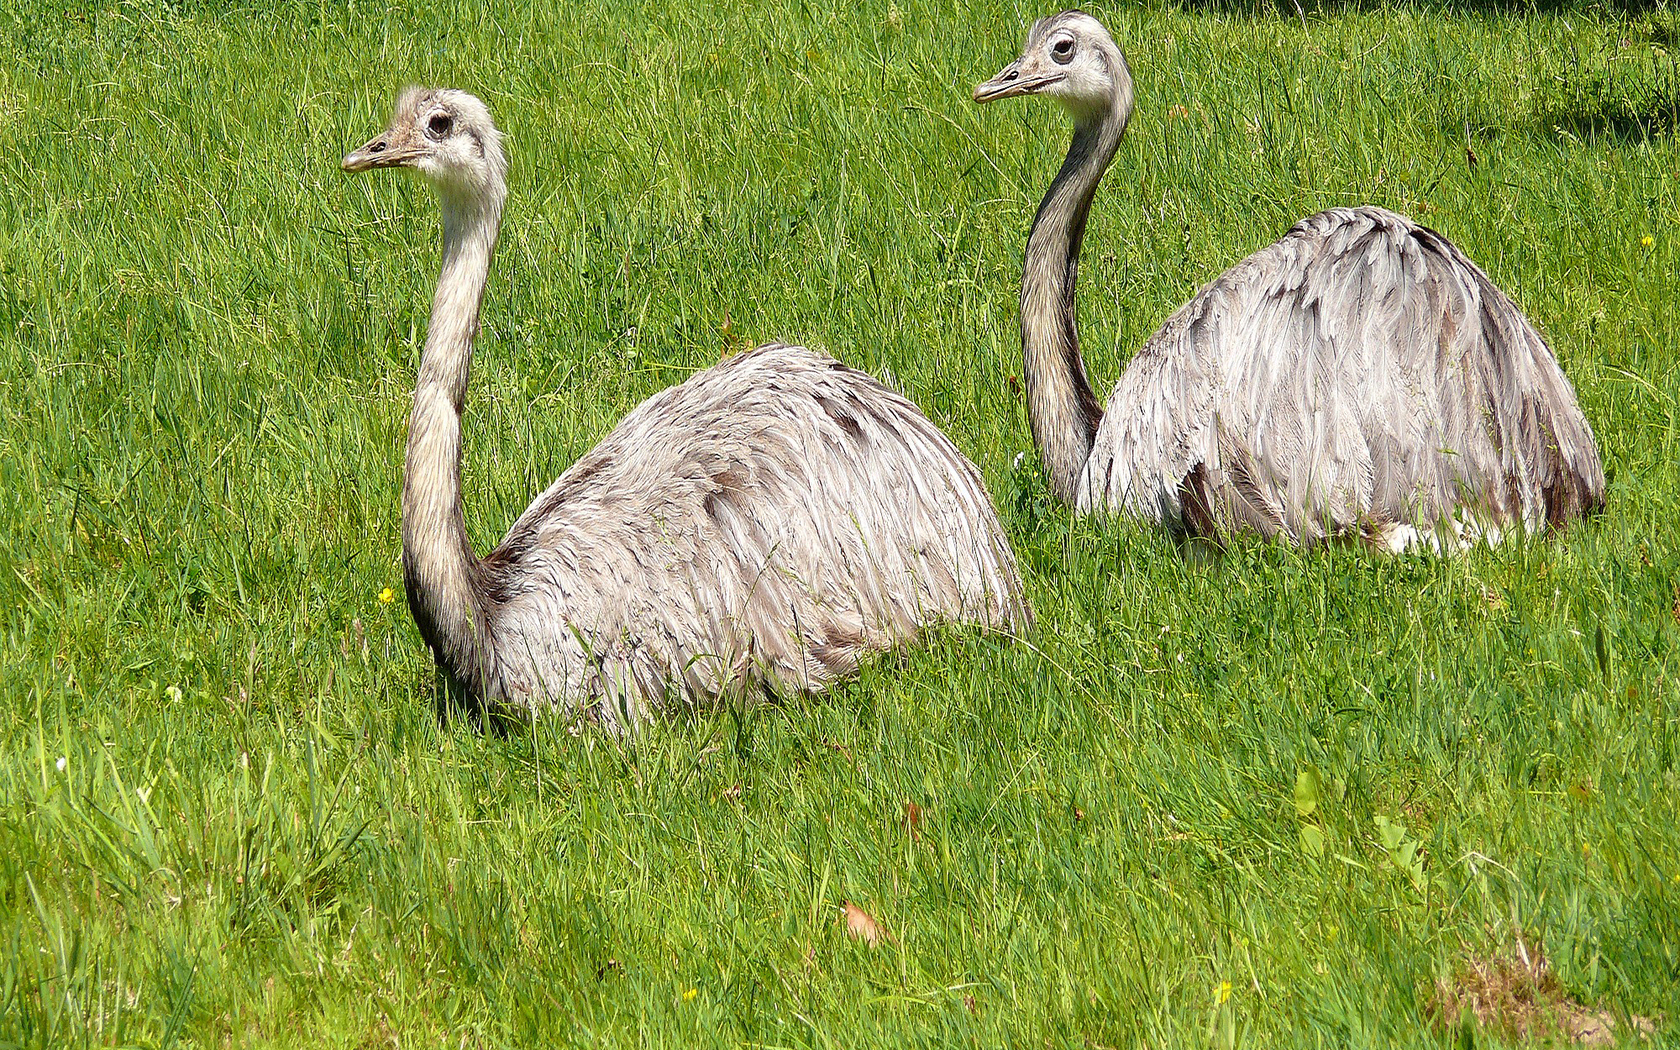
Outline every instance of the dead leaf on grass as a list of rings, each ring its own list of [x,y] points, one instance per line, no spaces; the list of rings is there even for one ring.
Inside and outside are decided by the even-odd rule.
[[[861,940],[869,947],[877,947],[886,937],[885,930],[877,920],[861,908],[849,901],[841,901],[841,908],[846,926],[846,933],[849,938]]]
[[[1481,596],[1484,604],[1491,612],[1499,612],[1505,610],[1507,603],[1505,597],[1499,590],[1485,584],[1481,584]]]

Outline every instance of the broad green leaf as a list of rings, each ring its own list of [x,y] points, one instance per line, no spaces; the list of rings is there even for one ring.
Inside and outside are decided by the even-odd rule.
[[[1318,826],[1310,824],[1302,824],[1299,834],[1300,845],[1303,853],[1310,857],[1317,858],[1323,854],[1326,843],[1326,837],[1323,831]]]
[[[1375,818],[1375,823],[1379,838],[1385,850],[1392,855],[1406,836],[1406,831],[1403,825],[1379,814]]]
[[[1303,818],[1309,817],[1319,806],[1323,796],[1323,781],[1318,771],[1312,767],[1305,767],[1298,772],[1294,792],[1294,806],[1299,816]]]

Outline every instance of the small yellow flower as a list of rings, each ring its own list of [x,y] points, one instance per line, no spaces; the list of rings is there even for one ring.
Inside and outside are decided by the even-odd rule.
[[[391,604],[394,600],[394,591],[388,586],[381,590],[378,596],[378,601],[382,604]]]
[[[698,994],[698,990],[695,988],[691,988],[683,992],[682,998],[686,1002],[694,1000]]]
[[[1228,1002],[1231,996],[1232,990],[1231,982],[1223,981],[1218,986],[1216,997],[1219,1004],[1224,1004]]]
[[[1654,246],[1654,236],[1647,234],[1642,237],[1640,242],[1642,247],[1648,248]]]

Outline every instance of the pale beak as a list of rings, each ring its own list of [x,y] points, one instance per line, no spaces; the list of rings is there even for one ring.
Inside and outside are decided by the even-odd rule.
[[[1064,73],[1048,73],[1030,74],[1023,72],[1021,59],[1007,66],[992,78],[976,86],[973,92],[973,100],[979,104],[1001,99],[1033,94],[1066,78]]]
[[[370,141],[362,147],[345,156],[340,165],[345,172],[359,172],[373,169],[400,166],[409,161],[415,154],[414,150],[403,149],[388,130]]]

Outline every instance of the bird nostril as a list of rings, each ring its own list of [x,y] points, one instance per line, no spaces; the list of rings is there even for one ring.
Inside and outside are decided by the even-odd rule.
[[[1019,70],[1011,70],[1002,78],[1007,81],[1011,81],[1018,78],[1019,74]]]
[[[383,141],[379,141],[374,143],[369,147],[369,151],[373,153],[382,152],[386,149],[386,143]]]

